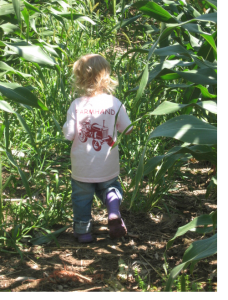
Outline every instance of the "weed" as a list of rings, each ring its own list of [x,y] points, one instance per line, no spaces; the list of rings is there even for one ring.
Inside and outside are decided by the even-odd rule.
[[[143,291],[141,292],[145,292],[149,290],[147,289],[150,288],[148,284],[146,282],[147,278],[146,276],[142,279],[139,274],[137,269],[134,270],[135,279],[138,284],[139,288]]]

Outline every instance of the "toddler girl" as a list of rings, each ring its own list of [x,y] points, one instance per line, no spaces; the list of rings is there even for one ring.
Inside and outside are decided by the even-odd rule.
[[[63,127],[64,135],[66,139],[73,141],[71,150],[72,184],[72,199],[74,220],[74,234],[79,242],[92,242],[93,238],[91,234],[92,224],[91,208],[94,195],[95,193],[107,207],[108,213],[108,225],[111,238],[117,238],[126,235],[127,231],[126,227],[120,215],[119,208],[122,198],[123,192],[120,184],[117,180],[119,173],[119,156],[118,147],[111,149],[117,138],[117,130],[122,133],[131,123],[124,107],[119,100],[111,94],[117,83],[110,78],[111,69],[109,64],[102,56],[95,54],[90,54],[82,57],[74,63],[73,70],[75,77],[75,86],[81,97],[74,100],[71,105],[67,113],[67,120]],[[129,134],[133,129],[132,126],[125,134]]]

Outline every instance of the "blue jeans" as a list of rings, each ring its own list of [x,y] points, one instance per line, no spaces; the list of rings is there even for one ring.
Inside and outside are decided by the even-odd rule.
[[[106,196],[108,192],[114,189],[121,202],[122,200],[123,192],[120,184],[117,180],[118,177],[116,177],[106,182],[94,183],[80,182],[75,180],[71,178],[72,188],[72,199],[73,211],[74,219],[73,217],[74,225],[74,232],[81,234],[87,233],[91,232],[92,228],[92,221],[91,210],[94,194],[102,201],[105,206]]]

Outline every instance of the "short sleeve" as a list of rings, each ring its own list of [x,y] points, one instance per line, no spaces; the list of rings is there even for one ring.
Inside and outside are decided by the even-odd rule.
[[[126,111],[126,109],[124,105],[122,103],[118,112],[117,123],[117,130],[122,133],[131,123],[131,122]],[[132,127],[130,127],[129,129],[130,131]]]

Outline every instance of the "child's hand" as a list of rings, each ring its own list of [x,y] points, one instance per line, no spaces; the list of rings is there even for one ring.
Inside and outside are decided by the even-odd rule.
[[[128,135],[133,131],[133,127],[132,127],[124,134]]]

